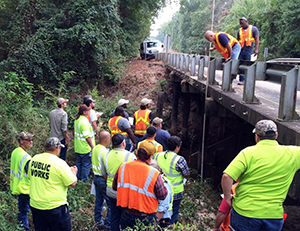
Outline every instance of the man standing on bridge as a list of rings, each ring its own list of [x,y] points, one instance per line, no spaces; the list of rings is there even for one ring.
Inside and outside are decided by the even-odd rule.
[[[230,59],[237,60],[239,56],[241,49],[241,47],[237,39],[230,35],[224,32],[219,32],[215,33],[209,30],[205,32],[205,38],[210,42],[214,42],[214,47],[210,47],[209,51],[214,51],[216,48],[224,57],[226,62],[230,60]]]
[[[287,146],[279,145],[276,140],[278,136],[276,124],[270,120],[262,120],[256,123],[254,130],[256,145],[243,149],[235,158],[224,171],[222,178],[222,187],[225,199],[228,205],[232,207],[230,225],[237,231],[249,231],[264,230],[281,231],[283,224],[283,208],[282,204],[286,197],[290,185],[293,179],[295,173],[300,167],[300,148],[296,146]],[[235,190],[237,194],[233,197],[231,194],[231,185],[239,178],[239,183]]]
[[[247,20],[245,17],[241,17],[243,18],[240,18],[240,22],[241,28],[238,30],[237,35],[237,39],[238,39],[241,46],[241,51],[238,59],[241,60],[251,61],[251,55],[253,54],[254,42],[255,44],[254,56],[258,56],[259,46],[259,32],[257,28],[257,27],[248,24]],[[239,85],[243,85],[244,83],[245,76],[244,75],[240,75],[239,80],[241,81],[237,84]]]

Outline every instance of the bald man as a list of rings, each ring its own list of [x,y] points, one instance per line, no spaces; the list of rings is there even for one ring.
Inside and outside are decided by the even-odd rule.
[[[239,56],[241,49],[241,47],[237,39],[230,35],[224,32],[219,32],[215,33],[209,30],[205,32],[205,37],[209,42],[213,42],[214,46],[215,47],[210,47],[209,51],[213,51],[216,49],[222,54],[225,59],[226,62],[230,60],[231,59],[237,60]]]
[[[94,217],[96,225],[96,227],[100,229],[105,229],[103,228],[110,230],[110,213],[111,215],[110,209],[108,206],[107,214],[105,218],[105,221],[103,222],[102,214],[104,203],[104,198],[107,204],[108,202],[108,198],[106,194],[106,179],[103,175],[101,171],[101,167],[104,163],[104,159],[109,150],[107,147],[110,143],[111,139],[110,133],[106,131],[102,131],[99,135],[99,144],[93,149],[92,154],[92,166],[94,174],[94,182],[96,194],[95,206],[94,211]]]

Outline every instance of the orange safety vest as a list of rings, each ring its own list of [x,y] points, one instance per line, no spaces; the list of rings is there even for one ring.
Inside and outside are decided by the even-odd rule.
[[[255,40],[253,37],[252,32],[252,25],[249,25],[246,31],[245,32],[243,28],[240,28],[239,31],[239,38],[240,38],[239,42],[241,46],[241,48],[243,48],[246,41],[246,46],[251,46],[252,44]]]
[[[217,32],[219,33],[215,33],[215,36],[216,40],[214,41],[214,45],[217,50],[222,54],[225,59],[229,57],[227,48],[222,46],[219,40],[219,35],[222,33],[226,34],[229,39],[229,42],[232,48],[235,43],[238,43],[238,40],[232,36],[224,32]]]
[[[121,133],[123,135],[128,136],[127,132],[121,131],[118,127],[117,125],[119,120],[124,117],[120,116],[115,116],[111,118],[108,123],[109,129],[111,133],[111,136],[115,135],[117,133]]]
[[[135,130],[134,134],[143,136],[146,132],[146,131],[150,124],[149,113],[150,115],[151,111],[147,109],[143,109],[145,110],[140,110],[136,111],[134,115],[135,119]]]
[[[117,181],[118,185],[117,188],[117,206],[120,206],[124,208],[133,209],[137,210],[143,213],[151,214],[156,212],[158,205],[158,200],[154,192],[154,187],[156,182],[159,175],[159,172],[145,163],[139,160],[133,161],[121,164],[118,171],[118,177]]]

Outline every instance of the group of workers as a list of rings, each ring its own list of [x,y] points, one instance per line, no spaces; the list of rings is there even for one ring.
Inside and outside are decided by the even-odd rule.
[[[254,57],[258,55],[259,47],[259,32],[257,27],[248,24],[247,18],[241,17],[239,21],[241,28],[238,30],[236,38],[228,33],[223,32],[219,32],[215,33],[210,30],[206,31],[205,37],[209,42],[213,42],[214,46],[209,49],[210,52],[216,49],[222,54],[226,62],[231,59],[235,60],[239,59],[240,60],[250,61],[253,54],[254,54]],[[238,85],[244,85],[245,76],[240,73]],[[253,47],[255,43],[255,48]]]
[[[177,154],[181,147],[181,139],[176,136],[171,136],[167,131],[162,129],[162,119],[154,116],[149,107],[153,101],[144,97],[141,101],[140,109],[134,113],[133,125],[129,121],[129,117],[125,110],[129,101],[124,99],[120,99],[117,107],[112,113],[108,123],[109,131],[97,132],[97,127],[93,126],[101,114],[94,110],[95,102],[91,95],[86,95],[83,100],[83,104],[78,107],[78,111],[74,123],[74,148],[76,156],[76,166],[69,167],[65,160],[69,139],[67,129],[68,117],[65,109],[69,100],[62,98],[57,99],[57,108],[49,113],[51,136],[44,144],[44,153],[35,155],[31,158],[27,151],[33,145],[33,135],[25,131],[16,136],[20,146],[12,152],[11,161],[10,183],[12,194],[18,195],[19,211],[18,215],[19,225],[25,230],[29,230],[28,214],[30,208],[32,212],[35,230],[71,230],[71,218],[69,212],[67,200],[67,188],[75,186],[78,179],[86,183],[89,179],[90,170],[94,171],[93,185],[96,195],[94,213],[95,227],[100,230],[110,230],[114,231],[136,226],[140,221],[146,225],[158,224],[162,227],[166,227],[177,222],[180,204],[184,189],[184,177],[189,176],[190,172],[185,158]],[[107,205],[107,212],[104,220],[102,214],[105,201]]]

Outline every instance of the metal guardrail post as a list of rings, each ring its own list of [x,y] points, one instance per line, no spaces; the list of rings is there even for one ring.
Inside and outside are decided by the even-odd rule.
[[[189,64],[190,56],[188,55],[186,55],[185,60],[185,71],[184,69],[185,73],[189,71]]]
[[[209,68],[210,67],[208,71],[208,84],[212,85],[213,84],[215,83],[215,79],[216,63],[216,59],[214,58],[208,62],[210,62]]]
[[[295,66],[295,67],[287,72],[282,74],[281,81],[281,86],[280,97],[278,115],[278,120],[287,121],[297,119],[299,119],[299,115],[297,114],[295,110],[296,106],[297,92],[297,86],[298,70],[298,66]]]
[[[184,66],[184,62],[185,58],[183,54],[182,53],[180,60],[180,70],[183,71]]]
[[[243,96],[243,101],[246,103],[251,103],[258,104],[259,102],[259,101],[255,96],[255,88],[256,74],[255,76],[256,68],[256,63],[255,63],[250,66],[246,67],[245,68],[245,78]],[[241,65],[240,68],[242,68]]]
[[[222,84],[222,90],[225,91],[233,91],[232,88],[231,70],[232,62],[233,60],[229,60],[231,61],[225,62],[221,65],[223,65]]]
[[[205,61],[204,57],[200,57],[200,60],[198,62],[198,80],[205,80],[204,73],[204,69]]]
[[[180,69],[180,61],[181,55],[179,54],[177,54],[176,67],[178,69]]]
[[[195,68],[196,70],[196,58],[194,55],[191,59],[191,71],[190,72],[193,77],[196,73]]]

